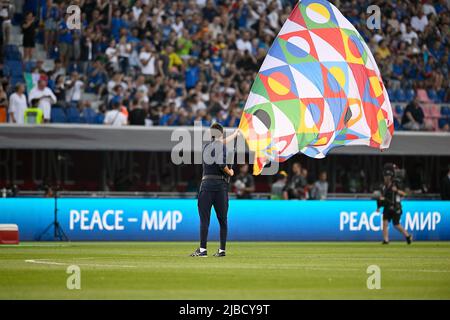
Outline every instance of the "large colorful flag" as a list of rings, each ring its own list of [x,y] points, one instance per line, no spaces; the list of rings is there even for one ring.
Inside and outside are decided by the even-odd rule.
[[[364,40],[354,27],[335,6],[325,0],[302,0],[297,4],[274,41],[255,79],[246,103],[239,127],[245,138],[250,150],[255,153],[254,174],[259,174],[265,165],[271,161],[281,162],[300,152],[314,158],[323,158],[333,148],[345,145],[365,145],[375,148],[383,149],[388,148],[393,134],[393,120],[392,111],[388,96],[375,60]]]

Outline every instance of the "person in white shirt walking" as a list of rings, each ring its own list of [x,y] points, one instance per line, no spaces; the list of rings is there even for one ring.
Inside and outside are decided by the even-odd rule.
[[[39,80],[37,86],[32,89],[29,94],[28,98],[30,103],[34,98],[39,100],[38,108],[42,110],[44,118],[44,122],[49,122],[50,120],[51,109],[51,105],[57,102],[57,98],[49,87],[47,87],[47,80]]]
[[[24,114],[27,107],[27,100],[25,94],[25,87],[23,83],[18,83],[15,87],[15,92],[10,96],[9,101],[9,122],[11,123],[24,124]]]
[[[127,125],[128,121],[127,116],[121,112],[121,106],[120,102],[115,102],[111,105],[113,109],[105,113],[104,124],[110,125],[113,126],[122,126]]]

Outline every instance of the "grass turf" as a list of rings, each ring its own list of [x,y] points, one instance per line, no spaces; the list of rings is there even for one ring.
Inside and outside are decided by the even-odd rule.
[[[378,243],[360,242],[353,243],[333,242],[230,242],[226,258],[211,257],[218,243],[210,243],[209,258],[193,258],[188,256],[197,246],[191,242],[111,242],[35,243],[25,242],[18,246],[0,246],[0,299],[450,299],[450,242],[417,242],[410,246],[402,242],[392,243],[388,246],[383,246]],[[81,269],[81,290],[70,290],[66,289],[67,265],[77,264]],[[376,264],[381,268],[381,290],[367,290],[367,266]]]

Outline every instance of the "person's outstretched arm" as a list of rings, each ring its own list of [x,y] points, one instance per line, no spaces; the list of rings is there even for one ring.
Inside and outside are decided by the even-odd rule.
[[[239,135],[240,131],[239,129],[236,129],[232,134],[227,137],[224,137],[222,140],[223,144],[227,144],[233,140]]]

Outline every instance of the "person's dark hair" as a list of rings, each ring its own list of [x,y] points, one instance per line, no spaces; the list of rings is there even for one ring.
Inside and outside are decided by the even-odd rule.
[[[221,124],[216,122],[217,123],[214,123],[210,126],[211,136],[214,139],[219,138],[224,135],[223,134],[224,130],[222,125]]]
[[[393,177],[395,174],[394,169],[395,171],[395,167],[393,163],[385,163],[384,167],[383,168],[383,176],[388,176]]]
[[[38,103],[39,103],[39,99],[35,98],[31,100],[31,107],[37,107]]]

